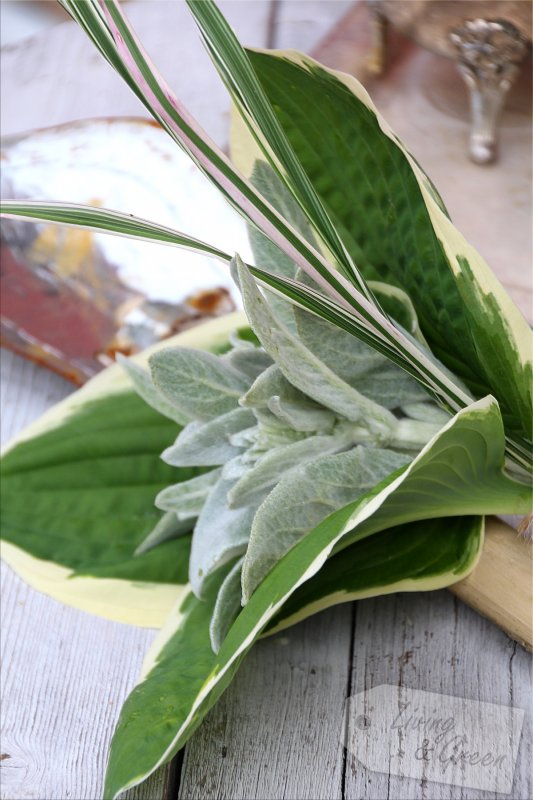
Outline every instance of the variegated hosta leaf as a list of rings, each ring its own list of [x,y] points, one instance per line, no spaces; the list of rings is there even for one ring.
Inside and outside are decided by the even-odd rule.
[[[250,410],[242,408],[235,408],[207,422],[193,422],[186,426],[179,435],[174,444],[165,450],[162,455],[163,460],[174,466],[218,466],[237,456],[241,452],[241,448],[232,443],[234,434],[246,429],[255,423],[255,417]]]
[[[266,351],[273,357],[282,373],[288,381],[307,395],[328,408],[352,421],[357,421],[363,418],[368,427],[379,435],[387,435],[394,428],[395,419],[386,409],[363,395],[347,384],[305,347],[300,340],[290,333],[276,318],[261,294],[247,268],[237,256],[236,260],[245,310],[251,325]]]
[[[340,555],[353,556],[356,570],[355,587],[362,596],[387,591],[387,580],[392,579],[394,588],[424,588],[424,579],[429,576],[429,589],[455,582],[473,566],[482,541],[479,520],[467,520],[464,527],[455,526],[457,547],[449,548],[455,525],[432,519],[430,547],[423,526],[401,528],[411,545],[417,532],[422,534],[422,547],[407,554],[398,551],[402,568],[388,570],[394,556],[389,541],[383,551],[385,580],[380,579],[375,550],[367,554],[371,569],[365,570],[353,539],[367,535],[366,525],[379,513],[381,526],[392,527],[396,511],[405,523],[404,514],[421,519],[447,514],[476,514],[476,508],[495,507],[525,511],[531,503],[529,489],[503,477],[504,442],[502,420],[496,402],[488,397],[456,415],[409,465],[387,477],[364,497],[331,514],[288,551],[262,581],[230,629],[217,656],[211,655],[209,635],[210,607],[203,605],[201,620],[192,616],[202,612],[191,598],[173,622],[160,652],[147,665],[145,680],[136,687],[124,707],[112,745],[106,784],[106,796],[112,797],[138,783],[180,749],[227,686],[249,648],[274,618],[279,625],[280,612],[301,587],[310,586],[312,580],[320,580],[321,571],[336,547],[342,546],[348,531],[353,544]],[[333,603],[330,580],[319,593],[326,605]],[[353,596],[347,575],[337,601]],[[292,612],[307,614],[305,600]],[[401,489],[403,504],[400,508],[394,501]],[[490,498],[485,492],[491,487]]]
[[[235,409],[240,395],[248,388],[249,382],[242,374],[212,354],[188,348],[167,348],[150,358],[150,367],[153,381],[157,389],[184,414],[190,419],[208,420]]]
[[[239,601],[238,586],[234,584],[219,618],[215,608],[216,583],[206,601],[199,601],[191,594],[175,608],[162,632],[156,639],[144,663],[141,678],[124,705],[112,742],[104,796],[113,799],[123,791],[138,784],[182,747],[203,719],[209,707],[215,702],[234,676],[242,659],[241,654],[228,666],[228,650],[223,661],[213,653],[212,645],[218,643],[219,635],[213,628],[213,619],[225,620]],[[340,556],[327,561],[322,570],[287,599],[278,615],[271,620],[266,633],[282,628],[335,603],[399,591],[425,591],[441,588],[462,579],[475,565],[483,539],[483,518],[461,518],[436,520],[392,529],[351,546]],[[241,638],[247,628],[240,626]],[[236,563],[234,577],[240,567]]]
[[[193,591],[200,599],[203,595],[205,582],[214,572],[234,558],[243,554],[247,545],[256,506],[234,509],[227,508],[227,496],[234,483],[221,477],[210,492],[198,518],[194,531],[189,564],[189,578]]]
[[[328,559],[317,575],[297,589],[284,605],[279,615],[268,624],[266,632],[270,634],[291,626],[311,615],[331,606],[354,600],[397,592],[424,591],[439,589],[457,582],[473,569],[481,553],[484,535],[484,516],[438,518],[396,526],[356,542]],[[497,524],[493,517],[491,522]]]
[[[211,646],[215,655],[219,651],[223,641],[241,609],[241,577],[243,558],[239,558],[224,580],[218,592],[211,619],[209,630]]]
[[[435,188],[375,108],[364,88],[352,77],[328,69],[297,52],[273,53],[248,51],[254,70],[276,111],[277,117],[303,166],[366,279],[389,282],[404,289],[414,303],[422,331],[436,356],[466,383],[477,398],[492,392],[498,400],[509,432],[518,431],[526,441],[531,441],[532,419],[532,331],[478,253],[469,246],[450,221]],[[242,152],[247,145],[241,143],[234,152]]]
[[[155,412],[139,397],[123,367],[114,364],[30,425],[4,452],[1,465],[2,557],[32,586],[65,603],[108,618],[158,628],[187,582],[190,536],[168,541],[138,557],[134,553],[163,515],[154,506],[155,495],[165,487],[198,474],[195,468],[174,469],[161,461],[160,452],[173,441],[179,428],[174,422]],[[243,323],[243,315],[230,315],[187,331],[133,359],[135,364],[145,365],[151,351],[174,344],[216,348],[226,340],[230,330]]]
[[[284,474],[298,465],[305,463],[322,454],[337,452],[349,446],[351,442],[350,432],[339,426],[339,430],[330,435],[322,435],[310,436],[299,441],[271,449],[262,456],[252,468],[248,470],[228,492],[227,501],[231,508],[238,508],[252,504],[259,505]]]
[[[253,592],[275,564],[303,537],[331,513],[360,497],[375,487],[388,475],[408,463],[410,459],[392,451],[359,446],[347,452],[319,457],[294,469],[285,475],[260,506],[254,519],[250,540],[246,553],[242,573],[242,599],[244,605],[249,599]]]

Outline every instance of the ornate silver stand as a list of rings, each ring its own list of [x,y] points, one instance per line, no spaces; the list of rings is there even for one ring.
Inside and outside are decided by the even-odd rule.
[[[495,160],[497,153],[497,125],[507,93],[519,73],[519,65],[527,51],[528,43],[517,28],[509,22],[477,19],[468,21],[450,33],[450,39],[457,51],[459,59],[458,68],[469,90],[471,111],[471,128],[469,144],[469,153],[472,160],[480,164],[490,163]]]

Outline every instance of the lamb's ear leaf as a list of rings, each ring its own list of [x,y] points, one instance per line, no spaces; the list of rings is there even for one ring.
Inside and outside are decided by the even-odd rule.
[[[162,459],[173,466],[218,466],[239,455],[240,449],[231,445],[231,436],[253,425],[256,421],[253,415],[248,409],[236,408],[228,412],[206,422],[193,422],[184,428],[172,445],[163,452]]]
[[[230,628],[241,610],[241,576],[243,559],[241,556],[236,562],[222,583],[218,592],[210,624],[210,639],[214,653],[218,653],[222,643]]]
[[[61,601],[114,620],[159,628],[187,581],[190,535],[169,541],[139,557],[134,552],[163,514],[154,507],[155,496],[166,486],[197,475],[197,469],[175,469],[161,462],[160,451],[174,440],[179,427],[150,408],[137,394],[123,367],[114,364],[42,416],[7,447],[2,460],[2,556],[27,583]],[[231,315],[179,334],[171,343],[216,348],[226,341],[229,331],[242,323],[242,315]],[[135,358],[136,363],[145,364],[152,350]]]
[[[200,513],[194,531],[189,564],[189,576],[192,589],[199,598],[205,598],[205,585],[214,573],[221,567],[245,552],[256,507],[250,507],[235,509],[228,508],[227,497],[234,483],[221,477],[212,488]]]
[[[214,354],[180,346],[172,348],[166,348],[152,355],[149,362],[152,378],[156,387],[166,399],[178,408],[188,419],[210,420],[237,408],[238,399],[248,387],[249,381],[239,372]]]
[[[192,515],[180,518],[175,512],[167,511],[161,517],[157,523],[144,540],[139,544],[135,550],[135,555],[141,555],[158,546],[165,542],[179,537],[192,532],[194,525],[195,519]]]
[[[234,262],[237,266],[243,301],[247,316],[253,329],[260,340],[265,350],[271,354],[284,377],[294,386],[319,403],[352,421],[358,421],[362,417],[370,429],[381,432],[391,430],[394,425],[394,419],[389,411],[376,402],[366,397],[337,376],[333,370],[310,351],[301,340],[280,322],[261,294],[247,266],[236,255]]]
[[[181,426],[185,425],[189,422],[191,418],[166,399],[158,390],[153,382],[149,371],[137,364],[130,358],[128,358],[119,353],[116,357],[117,362],[126,370],[139,396],[158,413],[172,420]]]
[[[271,53],[248,51],[254,70],[276,111],[277,117],[303,166],[366,280],[386,281],[406,291],[413,301],[422,331],[436,356],[466,383],[477,398],[492,393],[499,402],[507,429],[530,441],[532,426],[532,338],[528,325],[479,254],[464,239],[451,222],[433,185],[376,109],[363,87],[352,77],[326,68],[309,58],[293,51]],[[246,149],[245,144],[232,147],[237,157]],[[234,134],[244,135],[242,126]]]
[[[491,398],[486,398],[461,411],[438,433],[409,465],[389,476],[362,498],[330,515],[290,550],[262,581],[230,629],[217,656],[212,655],[209,640],[209,626],[214,598],[202,604],[190,599],[159,653],[152,657],[143,679],[126,702],[113,740],[106,783],[106,797],[113,798],[142,781],[182,747],[229,683],[249,649],[298,589],[316,576],[349,532],[351,544],[370,535],[368,524],[379,515],[374,533],[408,522],[409,509],[413,521],[451,514],[455,516],[473,516],[489,506],[524,514],[531,502],[529,489],[502,476],[504,446],[502,422],[497,403]],[[464,574],[460,565],[473,566],[480,536],[479,523],[472,536],[459,551],[456,564],[443,560],[444,571],[450,575],[450,583]],[[408,558],[409,573],[390,578],[396,583],[425,573],[428,551],[424,546],[425,567]],[[369,578],[370,587],[378,591],[374,575]],[[429,569],[429,579],[436,578]]]
[[[254,519],[249,543],[244,560],[242,575],[242,591],[243,605],[247,602],[255,589],[273,567],[296,543],[330,514],[366,493],[392,472],[408,463],[409,458],[390,450],[359,446],[345,452],[326,455],[326,449],[322,447],[320,455],[307,462],[300,462],[285,474],[259,507]]]
[[[323,363],[327,364],[334,373],[349,385],[366,397],[386,408],[393,409],[410,402],[427,400],[427,393],[417,381],[388,359],[357,339],[349,333],[305,310],[298,308],[294,310],[298,339]]]

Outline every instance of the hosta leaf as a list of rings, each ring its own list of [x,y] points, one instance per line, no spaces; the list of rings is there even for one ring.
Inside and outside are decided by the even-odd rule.
[[[249,55],[255,71],[274,108],[281,125],[365,278],[390,283],[406,291],[413,301],[423,333],[437,357],[464,380],[478,398],[492,392],[499,401],[508,431],[518,431],[523,438],[531,441],[532,419],[532,347],[531,330],[478,253],[468,244],[451,223],[432,184],[377,111],[362,86],[352,77],[325,68],[306,56],[293,52],[271,54],[250,50]]]
[[[163,515],[154,506],[155,495],[167,485],[192,477],[196,470],[171,468],[160,460],[160,451],[174,439],[178,426],[149,408],[136,392],[123,367],[114,364],[30,425],[6,450],[2,460],[2,556],[30,585],[68,604],[116,620],[153,627],[160,626],[187,581],[190,535],[168,542],[139,557],[133,553]],[[169,342],[213,348],[226,341],[229,330],[242,322],[242,315],[230,315],[182,333]],[[134,360],[144,365],[152,349]]]
[[[140,681],[124,704],[112,744],[107,774],[105,797],[112,798],[141,782],[161,764],[169,760],[193,733],[205,714],[234,676],[242,656],[221,676],[219,685],[211,686],[228,657],[222,662],[212,653],[210,634],[215,590],[208,600],[200,603],[191,593],[172,613],[145,661]],[[475,565],[483,539],[483,517],[465,518],[435,520],[391,529],[351,546],[340,556],[328,560],[322,569],[291,596],[267,628],[267,633],[286,627],[323,608],[350,600],[401,591],[424,591],[442,588],[464,577]],[[213,690],[212,696],[202,705],[205,688]],[[201,708],[196,718],[189,712],[195,704]],[[240,601],[235,584],[232,595],[234,603]],[[188,715],[189,726],[182,726]]]
[[[149,363],[154,383],[160,392],[190,419],[210,420],[237,407],[238,398],[248,388],[249,382],[244,376],[212,353],[199,351],[194,348],[166,348],[152,356]]]
[[[214,653],[218,652],[225,637],[241,609],[241,577],[243,558],[239,558],[222,583],[217,595],[209,630],[211,643]]]
[[[348,446],[350,441],[343,430],[329,435],[322,435],[310,436],[290,444],[275,447],[264,454],[252,468],[248,470],[228,492],[228,502],[231,508],[238,508],[252,503],[257,504],[261,503],[267,494],[288,471],[323,454],[336,452]]]
[[[249,427],[255,423],[255,418],[252,412],[243,408],[236,408],[207,422],[194,422],[185,427],[178,437],[175,443],[165,450],[162,455],[163,460],[174,466],[217,466],[225,463],[239,454],[240,448],[230,443],[233,435]]]
[[[211,491],[202,509],[194,530],[189,565],[189,578],[193,590],[198,597],[203,597],[205,582],[219,568],[244,552],[248,543],[255,507],[249,508],[230,509],[227,505],[227,496],[234,483],[221,477]]]
[[[410,459],[392,451],[359,446],[347,452],[319,457],[306,464],[297,467],[284,476],[260,506],[254,519],[250,539],[243,566],[242,585],[243,604],[247,602],[259,583],[288,550],[330,514],[368,492],[388,475],[406,464]]]
[[[215,469],[178,484],[166,487],[156,496],[155,505],[165,511],[170,511],[182,517],[197,517],[201,510],[211,489],[221,476],[221,469]]]
[[[459,516],[476,514],[475,506],[495,505],[522,511],[530,504],[530,491],[502,478],[503,446],[501,417],[496,402],[489,397],[458,413],[408,466],[388,477],[363,498],[333,513],[292,548],[260,584],[230,629],[217,656],[208,656],[210,614],[206,612],[207,602],[199,607],[191,599],[187,614],[205,614],[187,628],[189,616],[184,614],[170,625],[165,646],[151,658],[144,673],[144,681],[135,689],[125,705],[113,740],[106,784],[106,797],[113,797],[140,782],[175,754],[184,744],[229,683],[252,644],[278,615],[296,592],[317,576],[347,532],[355,530],[387,506],[401,487],[410,497],[412,515],[423,519],[425,503],[429,499],[427,517],[432,518],[438,501],[443,512]],[[426,538],[419,561],[413,553],[403,560],[406,572],[388,571],[388,558],[384,565],[383,585],[371,552],[371,569],[366,571],[368,583],[356,578],[358,592],[373,589],[377,595],[386,591],[388,578],[396,585],[415,577],[405,588],[419,588],[439,586],[440,563],[444,580],[453,583],[473,566],[481,542],[479,522],[465,524],[465,549],[452,547],[450,557],[441,559],[438,552],[439,541],[449,553],[449,540],[438,536],[438,529],[431,523],[434,533],[433,550],[428,554]],[[500,480],[499,498],[486,494],[486,487],[495,488]],[[357,551],[348,548],[342,554],[358,563]],[[477,440],[469,452],[465,449],[464,436]],[[447,452],[446,474],[442,483],[443,452]],[[331,589],[326,585],[322,594],[331,600]],[[470,464],[469,472],[462,469],[466,454]],[[390,547],[388,542],[383,552],[390,556]],[[410,538],[410,527],[405,527],[405,535]],[[341,591],[340,602],[347,593]],[[292,612],[300,613],[300,606]]]
[[[262,296],[247,268],[237,256],[236,260],[245,310],[251,325],[266,351],[275,359],[277,365],[288,381],[307,395],[323,405],[353,421],[357,421],[362,417],[369,428],[381,433],[389,432],[394,425],[394,419],[386,409],[363,395],[347,384],[303,345],[301,341],[290,333],[276,318]]]
[[[318,574],[299,588],[288,600],[277,617],[266,627],[269,634],[290,626],[330,606],[359,599],[399,592],[436,590],[451,585],[466,576],[475,566],[482,550],[484,535],[484,516],[471,516],[430,519],[393,527],[357,542],[328,559]]]

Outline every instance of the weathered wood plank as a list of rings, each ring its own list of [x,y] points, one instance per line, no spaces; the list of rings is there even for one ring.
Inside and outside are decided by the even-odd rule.
[[[351,695],[385,684],[421,690],[524,709],[526,713],[511,797],[524,799],[533,796],[529,767],[532,761],[531,724],[531,667],[529,654],[501,631],[446,591],[413,595],[405,594],[358,602],[356,609]],[[345,799],[363,797],[367,800],[411,798],[438,800],[490,800],[501,795],[443,784],[396,777],[387,773],[387,759],[383,753],[383,773],[371,772],[359,763],[353,753],[357,753],[357,737],[363,735],[354,726],[350,731],[350,753],[347,758]]]
[[[180,800],[213,800],[224,797],[236,800],[290,798],[301,800],[335,800],[342,797],[343,762],[342,736],[343,730],[343,706],[350,671],[351,627],[352,612],[350,606],[342,606],[320,614],[291,629],[256,644],[247,657],[234,681],[187,746],[179,795]]]
[[[153,637],[153,632],[102,620],[67,607],[29,588],[6,566],[2,564],[1,625],[5,633],[2,639],[2,727],[1,796],[7,800],[54,798],[99,798],[101,794],[107,747],[123,701],[136,679],[144,653]],[[1,372],[2,442],[7,441],[47,408],[72,393],[73,387],[63,379],[2,349]],[[164,797],[162,789],[167,776],[162,772],[134,798]]]

